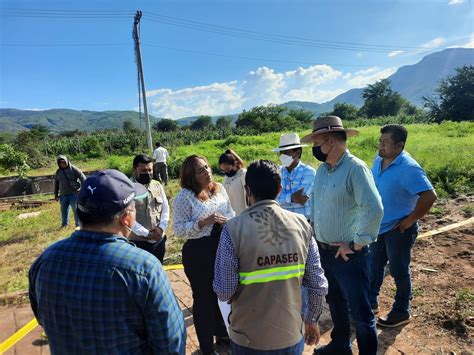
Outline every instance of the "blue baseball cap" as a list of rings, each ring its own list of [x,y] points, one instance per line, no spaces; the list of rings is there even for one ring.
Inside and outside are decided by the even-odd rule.
[[[110,217],[118,213],[123,210],[128,206],[136,199],[143,199],[144,196],[148,196],[148,190],[141,184],[131,182],[126,175],[116,170],[110,169],[98,171],[86,179],[79,193],[78,197],[77,208],[82,212],[93,215],[99,215],[105,217]]]

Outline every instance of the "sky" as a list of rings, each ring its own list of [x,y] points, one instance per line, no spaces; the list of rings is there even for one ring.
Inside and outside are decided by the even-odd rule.
[[[39,110],[58,108],[99,111],[139,109],[137,70],[132,34],[133,18],[136,11],[141,9],[140,34],[142,58],[149,113],[157,117],[174,118],[201,115],[214,116],[237,113],[257,105],[278,104],[294,100],[323,103],[352,88],[363,87],[393,74],[399,67],[417,63],[427,54],[451,47],[474,47],[474,0],[290,0],[167,0],[140,1],[126,0],[36,1],[0,0],[0,107]]]

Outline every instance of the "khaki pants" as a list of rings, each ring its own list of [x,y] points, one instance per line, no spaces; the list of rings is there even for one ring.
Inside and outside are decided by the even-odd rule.
[[[154,173],[153,171],[154,179],[155,179],[165,184],[167,184],[168,180],[168,176],[167,165],[165,162],[157,162],[159,163],[154,163]]]

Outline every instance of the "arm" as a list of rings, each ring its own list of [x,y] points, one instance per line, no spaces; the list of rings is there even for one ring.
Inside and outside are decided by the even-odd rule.
[[[398,222],[394,229],[399,228],[402,233],[407,229],[411,227],[416,221],[425,215],[430,209],[436,200],[437,198],[436,192],[433,190],[427,190],[419,193],[419,198],[413,211],[405,218]]]
[[[237,289],[239,281],[238,264],[238,259],[235,254],[230,236],[226,225],[225,224],[222,232],[216,256],[215,269],[215,274],[213,284],[213,289],[220,301],[230,301]]]
[[[185,237],[189,239],[193,239],[193,236],[201,229],[198,224],[200,219],[195,218],[192,214],[193,211],[192,204],[188,196],[185,195],[184,190],[182,190],[176,197],[173,203],[174,210],[173,229],[174,233],[178,236]]]
[[[308,255],[305,267],[305,273],[303,279],[303,284],[308,290],[308,309],[304,317],[306,323],[316,324],[322,312],[324,298],[328,291],[328,282],[324,275],[324,271],[321,266],[319,253],[316,244],[315,240],[312,236],[308,251]]]
[[[292,195],[291,191],[287,192],[285,190],[284,186],[287,182],[287,175],[288,174],[284,173],[284,168],[281,167],[280,169],[282,189],[280,193],[277,197],[277,202],[283,207],[286,205],[290,205],[292,202]]]
[[[39,256],[32,265],[29,271],[28,277],[29,279],[29,298],[31,307],[34,314],[39,323],[41,324],[41,320],[39,319],[38,310],[38,306],[36,297],[35,286],[36,276],[40,262],[41,256]]]
[[[160,219],[159,228],[162,229],[163,233],[166,231],[168,225],[169,219],[169,205],[163,186],[160,184],[161,195],[163,199],[162,211],[161,214]]]
[[[317,323],[323,309],[324,298],[328,291],[328,283],[320,263],[320,259],[318,249],[317,249],[315,240],[311,235],[311,241],[309,247],[305,268],[305,273],[303,279],[303,285],[308,289],[308,308],[304,316],[305,326],[305,341],[307,345],[315,345],[319,343],[320,337],[319,327]]]
[[[149,236],[149,230],[143,226],[137,221],[136,222],[132,229],[132,233],[136,236],[140,236],[145,238]]]
[[[146,299],[142,310],[145,320],[145,325],[147,341],[151,348],[153,353],[160,354],[184,354],[186,342],[186,330],[182,312],[173,293],[168,279],[158,260],[154,265],[146,282],[147,288],[145,295]]]
[[[380,225],[383,215],[383,208],[381,198],[375,185],[371,171],[366,166],[358,165],[351,172],[350,182],[354,197],[355,202],[358,208],[357,232],[354,240],[356,250],[357,249],[369,244],[376,240],[379,231]]]

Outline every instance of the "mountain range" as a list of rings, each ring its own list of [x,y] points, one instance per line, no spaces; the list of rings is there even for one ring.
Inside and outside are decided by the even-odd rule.
[[[81,111],[66,109],[55,109],[39,111],[12,109],[14,108],[0,109],[0,131],[8,131],[13,132],[28,129],[35,125],[44,125],[52,132],[56,133],[73,130],[92,131],[103,129],[122,129],[124,120],[130,120],[135,123],[139,122],[139,114],[134,111]],[[474,65],[474,49],[468,48],[452,48],[426,55],[416,64],[401,67],[389,77],[392,89],[398,92],[405,98],[417,106],[422,106],[422,97],[433,95],[434,89],[438,86],[441,79],[454,74],[456,68],[466,65]],[[334,104],[343,102],[353,104],[359,107],[363,104],[362,94],[363,88],[356,88],[346,92],[325,103],[320,103],[297,101],[286,102],[280,105],[293,109],[303,109],[318,114],[332,110]],[[180,118],[177,123],[184,125],[191,123],[199,116]],[[161,119],[150,115],[151,125]],[[234,121],[239,114],[230,114]]]

